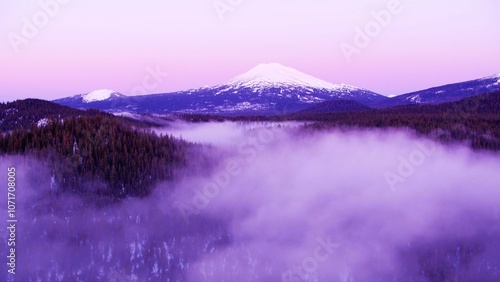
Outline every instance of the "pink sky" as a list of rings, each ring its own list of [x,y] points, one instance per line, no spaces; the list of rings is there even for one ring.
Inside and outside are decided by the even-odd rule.
[[[168,75],[154,81],[147,93],[162,93],[222,83],[260,63],[277,62],[333,83],[345,83],[369,89],[384,95],[401,94],[434,86],[492,75],[500,72],[500,2],[492,0],[467,1],[463,0],[423,1],[399,0],[400,8],[372,38],[370,43],[347,60],[340,47],[343,43],[354,46],[355,28],[363,29],[375,20],[372,12],[384,11],[392,0],[351,1],[331,0],[304,1],[300,0],[279,0],[273,1],[243,0],[220,16],[212,4],[218,1],[119,1],[32,0],[26,1],[3,1],[0,5],[0,35],[0,67],[1,73],[0,96],[2,101],[33,97],[49,100],[89,92],[96,89],[109,88],[130,96],[142,86],[149,69],[157,68]],[[26,21],[38,26],[36,31],[26,34]],[[224,5],[238,1],[219,0]],[[40,3],[50,3],[45,10]]]

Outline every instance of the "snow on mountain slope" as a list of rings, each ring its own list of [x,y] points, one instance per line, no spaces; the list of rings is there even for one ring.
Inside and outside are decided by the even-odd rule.
[[[376,105],[380,107],[387,107],[411,104],[440,104],[440,103],[457,101],[465,98],[477,95],[489,93],[500,90],[500,74],[494,75],[468,81],[455,83],[431,88],[397,96],[384,103],[383,105]]]
[[[267,64],[260,64],[248,71],[230,80],[227,84],[228,86],[239,87],[245,87],[257,89],[265,87],[271,87],[294,86],[308,88],[316,88],[332,90],[340,90],[344,89],[349,90],[355,90],[357,88],[344,84],[334,84],[303,73],[290,67],[287,67],[277,63],[271,63]]]
[[[137,113],[152,113],[157,114],[174,113],[233,114],[273,114],[277,112],[284,113],[301,110],[313,104],[325,101],[342,99],[355,101],[368,106],[388,100],[389,98],[367,90],[343,84],[334,84],[306,74],[292,68],[275,63],[260,64],[246,72],[233,78],[229,82],[211,87],[206,87],[170,93],[137,96],[131,97],[109,97],[116,94],[111,90],[103,90],[95,91],[75,99],[60,99],[55,102],[77,108],[94,108],[112,112],[127,111],[133,111]]]
[[[496,74],[493,78],[498,78],[497,82],[494,84],[498,84],[496,85],[500,84],[500,73]]]
[[[500,81],[500,73],[496,74],[493,74],[495,75],[485,77],[480,79],[481,80],[489,80],[493,79],[494,80],[499,79],[496,81]]]
[[[387,100],[389,98],[367,90],[343,84],[333,84],[306,74],[292,68],[275,63],[258,65],[247,72],[237,76],[226,83],[219,85],[171,93],[128,97],[119,97],[115,99],[109,99],[110,96],[116,94],[109,90],[95,91],[77,99],[60,99],[55,102],[78,108],[95,108],[112,112],[123,111],[133,111],[137,113],[152,113],[157,114],[174,113],[233,114],[274,114],[278,112],[283,113],[301,110],[312,104],[330,100],[339,99],[353,100],[363,104],[369,105]]]
[[[113,90],[107,89],[99,89],[101,90],[96,90],[89,93],[81,96],[83,100],[84,103],[88,103],[107,100],[112,97],[117,97],[124,96]]]

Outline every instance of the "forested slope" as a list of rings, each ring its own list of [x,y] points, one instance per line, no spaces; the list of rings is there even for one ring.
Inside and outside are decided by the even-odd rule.
[[[35,158],[48,167],[53,174],[53,188],[58,191],[69,191],[118,197],[147,195],[155,184],[160,181],[172,179],[174,170],[186,164],[186,151],[190,144],[169,136],[160,136],[146,129],[135,126],[124,119],[96,111],[84,111],[75,110],[39,100],[26,100],[8,104],[2,104],[2,109],[10,109],[11,114],[4,116],[3,128],[9,128],[0,135],[0,154],[9,155],[21,155]],[[35,122],[41,118],[45,119],[43,125]]]

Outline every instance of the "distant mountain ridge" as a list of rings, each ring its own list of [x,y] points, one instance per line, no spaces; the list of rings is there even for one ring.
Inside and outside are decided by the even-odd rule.
[[[221,85],[164,94],[158,94],[130,97],[118,96],[92,101],[84,101],[82,95],[55,100],[56,103],[76,108],[93,108],[112,112],[127,111],[153,114],[192,113],[234,115],[249,114],[268,114],[287,113],[307,108],[312,104],[330,100],[346,99],[369,105],[383,102],[389,98],[368,90],[344,84],[333,84],[303,73],[292,68],[275,63],[261,64]]]
[[[449,84],[418,91],[402,95],[396,96],[387,101],[383,102],[375,106],[382,107],[388,107],[413,104],[439,104],[441,103],[457,101],[469,97],[489,93],[500,90],[500,73],[495,75],[473,80],[462,82]]]
[[[58,104],[80,109],[96,109],[111,112],[127,112],[153,114],[165,114],[178,113],[224,115],[268,115],[285,114],[304,110],[315,104],[335,100],[350,100],[370,108],[386,108],[414,104],[436,104],[455,101],[471,96],[488,93],[500,89],[500,74],[475,80],[441,86],[397,96],[390,98],[365,89],[343,84],[334,84],[306,74],[292,68],[275,63],[260,64],[246,72],[233,78],[226,83],[214,86],[162,94],[155,94],[139,96],[128,96],[109,90],[99,90],[86,94],[55,100]],[[330,103],[331,111],[341,111],[345,105],[337,103],[339,107],[335,110]]]
[[[85,94],[81,94],[57,100],[55,101],[64,101],[64,103],[59,103],[64,105],[69,103],[76,104],[80,103],[83,104],[87,104],[99,102],[109,101],[127,97],[127,96],[116,91],[108,89],[100,89]]]

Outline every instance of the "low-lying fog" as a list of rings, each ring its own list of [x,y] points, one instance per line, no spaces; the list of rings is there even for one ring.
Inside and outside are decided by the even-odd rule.
[[[185,140],[213,144],[219,149],[206,150],[215,160],[209,176],[192,174],[173,183],[161,183],[148,198],[130,199],[108,207],[95,207],[74,196],[56,196],[50,189],[50,173],[29,160],[13,157],[1,160],[1,183],[6,183],[7,166],[18,166],[18,267],[16,277],[20,281],[331,281],[349,282],[372,281],[500,281],[500,158],[498,154],[470,151],[464,147],[447,147],[402,131],[383,130],[315,132],[300,130],[300,124],[290,123],[265,124],[209,123],[192,124],[176,123],[157,131],[180,136]],[[6,209],[6,193],[1,198],[2,210]],[[6,244],[1,244],[2,254],[8,253]],[[8,235],[3,227],[4,239]],[[7,280],[13,277],[2,274]]]

